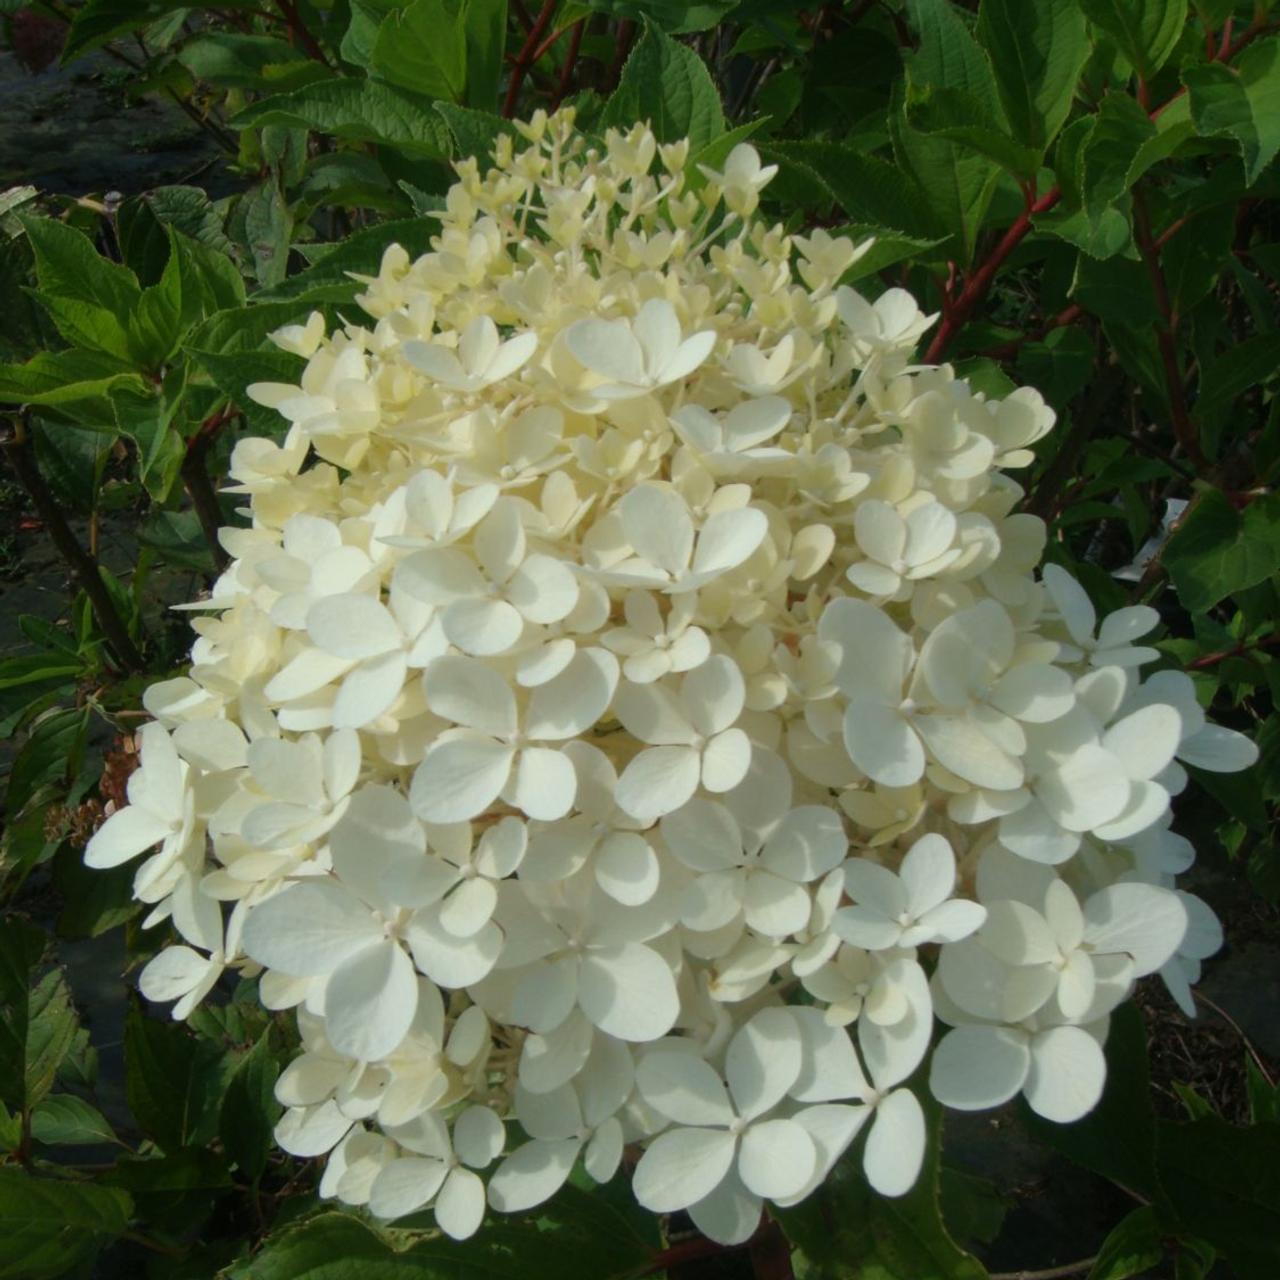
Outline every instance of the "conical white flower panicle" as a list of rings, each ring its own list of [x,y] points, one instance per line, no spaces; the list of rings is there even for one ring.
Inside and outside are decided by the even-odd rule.
[[[685,1210],[716,1240],[746,1240],[766,1206],[808,1196],[849,1148],[876,1193],[900,1196],[916,1181],[928,1139],[914,1078],[952,1108],[991,1108],[1019,1094],[1051,1121],[1076,1120],[1101,1096],[1108,1016],[1142,975],[1160,973],[1180,1002],[1222,935],[1208,907],[1173,885],[1194,854],[1168,827],[1184,768],[1242,769],[1257,753],[1240,734],[1209,724],[1184,673],[1142,675],[1157,614],[1139,606],[1102,618],[1063,569],[1035,570],[1046,536],[1003,469],[1025,466],[1054,415],[1030,388],[996,402],[913,354],[932,319],[898,288],[868,300],[839,280],[867,247],[820,231],[797,238],[755,216],[772,169],[743,144],[715,171],[687,173],[688,145],[659,146],[644,126],[589,145],[567,111],[519,127],[527,146],[500,137],[492,169],[460,163],[432,251],[415,261],[393,246],[359,298],[366,315],[327,335],[318,314],[276,336],[306,362],[298,382],[249,388],[286,421],[283,441],[241,440],[230,470],[250,523],[222,534],[234,560],[198,609],[189,675],[153,686],[128,802],[90,841],[85,861],[106,868],[137,859],[136,895],[182,937],[142,970],[141,990],[185,1018],[228,969],[255,976],[266,1007],[295,1010],[303,1049],[279,1080],[279,1145],[302,1158],[329,1153],[321,1192],[389,1219],[430,1208],[445,1234],[466,1238],[489,1212],[525,1212],[558,1191],[578,1163],[598,1183],[615,1177],[631,1144],[635,1196],[656,1214]]]

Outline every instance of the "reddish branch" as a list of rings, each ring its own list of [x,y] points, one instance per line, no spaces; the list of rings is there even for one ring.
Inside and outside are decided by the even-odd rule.
[[[277,5],[287,24],[290,41],[297,42],[308,56],[326,66],[330,66],[329,61],[320,45],[303,21],[293,0],[276,0]]]
[[[182,477],[216,567],[220,571],[226,568],[229,558],[219,539],[222,515],[206,464],[207,453],[221,427],[237,415],[234,406],[229,405],[205,418],[196,434],[189,439],[181,468]]]
[[[1033,228],[1032,218],[1053,208],[1063,198],[1060,188],[1056,186],[1037,200],[1029,191],[1026,209],[1010,226],[984,262],[967,280],[958,298],[944,295],[942,322],[924,357],[926,363],[936,363],[990,289],[999,270],[1012,252]]]
[[[546,0],[527,35],[524,43],[516,56],[504,101],[502,115],[509,119],[515,115],[521,87],[526,76],[535,61],[556,9],[557,0]]]
[[[615,37],[615,52],[606,76],[606,90],[611,90],[617,86],[620,80],[623,67],[630,51],[635,29],[635,22],[626,18],[618,22]]]
[[[550,105],[553,111],[559,106],[571,87],[573,74],[579,55],[586,24],[585,18],[574,24],[565,60]]]
[[[1164,373],[1174,434],[1188,459],[1199,470],[1208,470],[1209,464],[1201,449],[1196,429],[1190,418],[1178,356],[1176,340],[1178,317],[1172,306],[1159,258],[1159,248],[1152,232],[1149,215],[1141,192],[1135,190],[1133,199],[1134,223],[1137,245],[1151,282],[1157,305],[1158,321],[1156,328],[1157,345]]]
[[[1202,670],[1210,668],[1230,659],[1247,656],[1251,653],[1261,649],[1268,649],[1280,644],[1280,633],[1276,633],[1254,641],[1242,641],[1232,648],[1203,655],[1187,664],[1188,670]]]

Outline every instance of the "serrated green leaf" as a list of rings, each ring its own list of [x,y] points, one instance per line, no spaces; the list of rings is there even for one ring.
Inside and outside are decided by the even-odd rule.
[[[1239,148],[1244,164],[1247,185],[1252,186],[1280,149],[1280,37],[1273,37],[1250,44],[1233,68],[1216,62],[1188,68],[1182,76],[1188,90],[1191,117],[1200,136],[1233,138]]]
[[[105,397],[114,386],[125,384],[142,386],[141,378],[124,362],[104,353],[81,350],[40,353],[24,364],[0,365],[0,402],[46,406],[67,406],[82,401],[102,406],[101,420],[104,425],[111,420],[110,406]]]
[[[35,1108],[32,1115],[32,1134],[37,1141],[49,1145],[66,1145],[83,1146],[116,1143],[117,1139],[109,1123],[97,1108],[77,1096],[63,1093],[46,1096]]]
[[[500,135],[517,136],[512,123],[490,112],[477,110],[438,100],[434,106],[446,123],[454,139],[459,157],[476,157],[483,162],[491,157],[494,145]]]
[[[0,1280],[49,1280],[64,1275],[125,1231],[133,1207],[126,1192],[83,1182],[71,1182],[48,1177],[33,1177],[12,1166],[0,1168]]]
[[[1149,82],[1171,55],[1183,33],[1187,17],[1187,0],[1080,0],[1080,6],[1088,19],[1112,37],[1121,51],[1144,80]]]
[[[990,57],[999,94],[1015,138],[1042,155],[1063,126],[1072,103],[1079,74],[1090,52],[1084,20],[1075,0],[982,0],[976,35]]]
[[[1041,153],[1037,149],[1021,145],[994,123],[986,104],[980,99],[956,90],[926,85],[919,89],[909,88],[907,103],[907,118],[912,128],[920,132],[943,138],[989,158],[1016,176],[1025,179],[1033,178],[1039,168]]]
[[[274,1095],[274,1086],[279,1073],[279,1065],[270,1049],[270,1029],[268,1029],[241,1060],[230,1080],[221,1106],[219,1130],[225,1150],[246,1178],[254,1182],[261,1176],[273,1144],[272,1129],[282,1110]]]
[[[286,63],[314,67],[314,74],[325,75],[324,69],[310,60],[286,41],[277,37],[224,31],[206,31],[187,41],[177,53],[177,60],[197,78],[221,87],[257,87],[262,85],[265,71],[272,66],[282,69]]]
[[[370,56],[369,69],[376,76],[394,85],[432,99],[461,100],[465,88],[467,67],[465,8],[445,0],[413,0],[407,6],[388,15],[379,26]]]
[[[654,25],[648,25],[628,56],[618,86],[605,105],[599,124],[601,130],[611,126],[626,130],[639,121],[648,121],[660,142],[672,142],[688,136],[692,152],[701,150],[724,131],[725,121],[719,94],[705,64],[694,51],[675,41]]]
[[[99,352],[133,364],[132,352],[126,327],[112,311],[85,301],[32,290],[32,296],[44,310],[63,339],[72,346],[88,351]]]
[[[43,296],[85,304],[106,311],[124,326],[139,299],[140,291],[136,278],[128,269],[101,256],[87,236],[77,229],[53,219],[23,215],[20,220],[34,252],[37,281]]]
[[[1128,94],[1113,91],[1105,96],[1099,106],[1092,129],[1082,151],[1082,172],[1083,204],[1091,222],[1096,222],[1131,185],[1130,174],[1144,145],[1156,137],[1156,127],[1142,107]]]
[[[207,1142],[216,1131],[219,1107],[228,1079],[228,1065],[216,1044],[193,1037],[182,1024],[147,1017],[136,1007],[131,1009],[125,1023],[126,1092],[131,1110],[139,1125],[167,1154],[189,1145],[198,1146]]]
[[[1280,495],[1264,495],[1239,512],[1219,490],[1210,490],[1202,493],[1166,545],[1162,561],[1172,578],[1183,606],[1192,613],[1203,612],[1235,592],[1258,584],[1280,569]]]
[[[1156,1210],[1150,1206],[1143,1206],[1131,1212],[1109,1233],[1099,1250],[1096,1260],[1086,1280],[1127,1280],[1157,1265],[1164,1256],[1161,1222]]]
[[[291,92],[274,95],[249,106],[228,121],[232,127],[240,129],[276,124],[315,129],[345,140],[385,144],[414,155],[444,160],[450,152],[447,127],[433,109],[430,100],[385,83],[353,78],[335,78]]]
[[[117,36],[140,30],[177,11],[185,11],[190,8],[190,0],[88,0],[74,13],[61,56],[63,65],[108,42]],[[254,0],[220,0],[219,7],[225,10],[258,8]]]

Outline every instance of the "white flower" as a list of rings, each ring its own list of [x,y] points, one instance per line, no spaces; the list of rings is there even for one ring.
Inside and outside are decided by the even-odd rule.
[[[476,1232],[484,1216],[485,1186],[475,1170],[487,1167],[500,1153],[505,1143],[505,1130],[498,1116],[486,1106],[472,1106],[464,1110],[453,1123],[452,1136],[442,1117],[429,1113],[403,1125],[390,1127],[390,1135],[401,1148],[410,1153],[384,1163],[371,1184],[368,1197],[369,1210],[380,1218],[397,1218],[413,1212],[434,1200],[434,1216],[442,1231],[454,1240],[465,1240]]]
[[[403,353],[407,362],[436,382],[456,392],[474,393],[514,375],[527,363],[538,347],[537,333],[527,332],[502,342],[492,318],[479,315],[458,336],[456,350],[440,345],[411,341],[404,344]]]
[[[580,650],[561,674],[531,692],[522,724],[514,693],[498,672],[478,659],[448,656],[437,659],[425,672],[428,705],[433,712],[460,727],[439,735],[413,777],[410,795],[415,810],[424,821],[439,823],[463,821],[479,816],[502,794],[530,817],[553,821],[569,812],[576,793],[576,778],[571,760],[556,746],[539,745],[569,740],[594,725],[608,707],[618,675],[616,658],[602,649]]]
[[[716,339],[715,331],[705,330],[684,338],[674,308],[665,300],[651,299],[642,306],[633,320],[621,319],[608,321],[596,318],[583,319],[565,331],[565,341],[574,358],[585,368],[605,380],[589,389],[589,396],[610,402],[641,396],[689,376],[708,358]]]
[[[914,508],[904,519],[892,505],[877,499],[868,499],[857,506],[854,519],[854,530],[858,546],[866,558],[853,564],[846,573],[849,581],[870,596],[897,598],[905,582],[940,574],[960,557],[961,549],[955,545],[958,528],[955,515],[939,502],[927,502]]]
[[[645,591],[630,591],[623,602],[627,626],[603,633],[602,642],[610,651],[625,657],[621,673],[628,682],[639,684],[648,683],[668,674],[684,672],[698,666],[710,656],[710,644],[707,634],[702,628],[691,625],[698,603],[696,594],[690,593],[674,597],[665,619],[654,596]]]
[[[622,684],[616,696],[613,710],[623,725],[638,741],[649,745],[628,764],[619,779],[616,796],[618,805],[635,820],[650,821],[675,810],[691,798],[700,785],[710,792],[727,792],[744,778],[751,761],[751,744],[743,730],[734,727],[745,703],[745,685],[740,671],[730,658],[717,655],[683,677],[678,696],[662,684]]]
[[[915,842],[903,860],[898,875],[866,859],[850,859],[844,868],[846,890],[854,904],[836,911],[831,927],[847,943],[873,951],[900,947],[909,948],[932,942],[955,942],[979,929],[987,915],[980,903],[950,898],[955,886],[955,857],[950,845],[941,835],[926,835]]]

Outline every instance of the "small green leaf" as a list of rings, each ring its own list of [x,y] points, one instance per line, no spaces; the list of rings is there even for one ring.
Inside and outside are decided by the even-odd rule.
[[[130,1010],[125,1025],[126,1090],[130,1108],[139,1125],[167,1153],[188,1145],[198,1146],[208,1142],[216,1130],[219,1108],[227,1080],[227,1065],[217,1045],[207,1040],[195,1039],[182,1024],[148,1018],[136,1007]]]
[[[1183,607],[1193,613],[1203,612],[1235,592],[1262,582],[1280,569],[1280,495],[1267,495],[1254,499],[1241,513],[1219,490],[1208,490],[1201,495],[1167,543],[1162,560],[1173,580]]]
[[[941,137],[988,157],[1017,177],[1028,179],[1035,177],[1041,158],[1041,151],[1020,144],[992,120],[987,104],[981,100],[957,90],[928,85],[917,88],[913,86],[908,90],[907,115],[911,127],[921,132]]]
[[[32,1133],[36,1140],[47,1145],[64,1145],[83,1146],[117,1143],[117,1138],[109,1123],[97,1108],[73,1094],[56,1094],[45,1097],[35,1108],[32,1115]]]
[[[688,136],[692,152],[702,149],[725,130],[725,120],[718,92],[705,64],[693,50],[673,40],[652,24],[647,26],[627,59],[617,89],[607,101],[598,127],[614,127],[626,130],[639,121],[648,121],[660,142],[672,142]]]
[[[349,141],[386,144],[414,155],[444,160],[449,154],[449,137],[445,125],[432,108],[430,100],[385,83],[353,78],[334,78],[295,91],[272,96],[255,103],[233,117],[229,123],[239,129],[278,124],[315,129]]]
[[[112,356],[123,361],[133,363],[133,356],[126,327],[114,313],[102,307],[81,300],[33,291],[32,295],[47,314],[60,335],[71,346]]]
[[[1079,74],[1090,52],[1085,23],[1075,0],[981,0],[977,30],[979,40],[991,58],[998,91],[1015,138],[1042,156],[1065,122],[1072,103]]]
[[[88,0],[74,12],[60,60],[65,64],[120,35],[139,30],[179,10],[186,11],[190,6],[189,0]],[[229,10],[258,7],[254,0],[220,0],[219,8]]]
[[[1080,6],[1089,20],[1113,38],[1120,49],[1145,82],[1149,82],[1171,55],[1183,33],[1187,17],[1187,0],[1080,0]]]
[[[379,26],[370,57],[369,69],[377,77],[399,87],[429,98],[460,102],[465,88],[468,56],[465,10],[445,0],[413,0],[407,6],[388,15]]]
[[[290,214],[279,186],[272,176],[252,188],[242,199],[242,211],[244,222],[244,237],[254,264],[255,274],[261,286],[269,288],[283,281],[287,273],[289,248],[292,226]]]
[[[1183,77],[1189,93],[1191,117],[1199,134],[1208,137],[1226,136],[1235,140],[1243,159],[1247,186],[1252,186],[1280,148],[1280,37],[1274,37],[1251,44],[1241,55],[1235,68],[1216,62],[1188,68]]]
[[[12,1166],[0,1168],[0,1280],[49,1280],[63,1276],[125,1231],[133,1207],[126,1192],[83,1182],[72,1182],[46,1177],[33,1177]]]
[[[1104,97],[1097,112],[1094,125],[1082,154],[1083,203],[1091,222],[1096,222],[1130,186],[1135,162],[1145,143],[1156,136],[1156,127],[1142,107],[1128,94],[1113,91]]]
[[[230,1080],[221,1105],[219,1129],[225,1150],[246,1178],[255,1181],[261,1176],[273,1144],[272,1129],[282,1110],[274,1096],[274,1085],[279,1073],[279,1065],[270,1050],[270,1031],[269,1027],[241,1060]]]
[[[315,69],[309,75],[325,75],[324,69],[279,37],[223,31],[206,31],[187,41],[177,53],[177,60],[197,78],[220,87],[256,88],[262,86],[268,69],[277,69],[275,88],[294,87],[279,84],[279,74],[288,64]]]
[[[503,76],[503,64],[506,44],[508,9],[507,0],[468,0],[464,8],[464,40],[466,51],[466,104],[473,109],[491,113],[496,107]]]
[[[490,112],[459,106],[445,101],[436,101],[435,108],[445,121],[456,143],[457,153],[460,157],[475,157],[484,162],[491,157],[494,145],[499,135],[515,136],[516,131],[510,122]]]
[[[34,251],[37,280],[41,293],[55,298],[87,304],[112,314],[123,326],[138,302],[140,291],[136,278],[128,269],[101,256],[87,236],[80,231],[53,219],[22,215],[21,222]]]
[[[1158,1265],[1164,1256],[1161,1223],[1156,1210],[1150,1206],[1142,1206],[1129,1214],[1107,1235],[1086,1280],[1127,1280]]]

